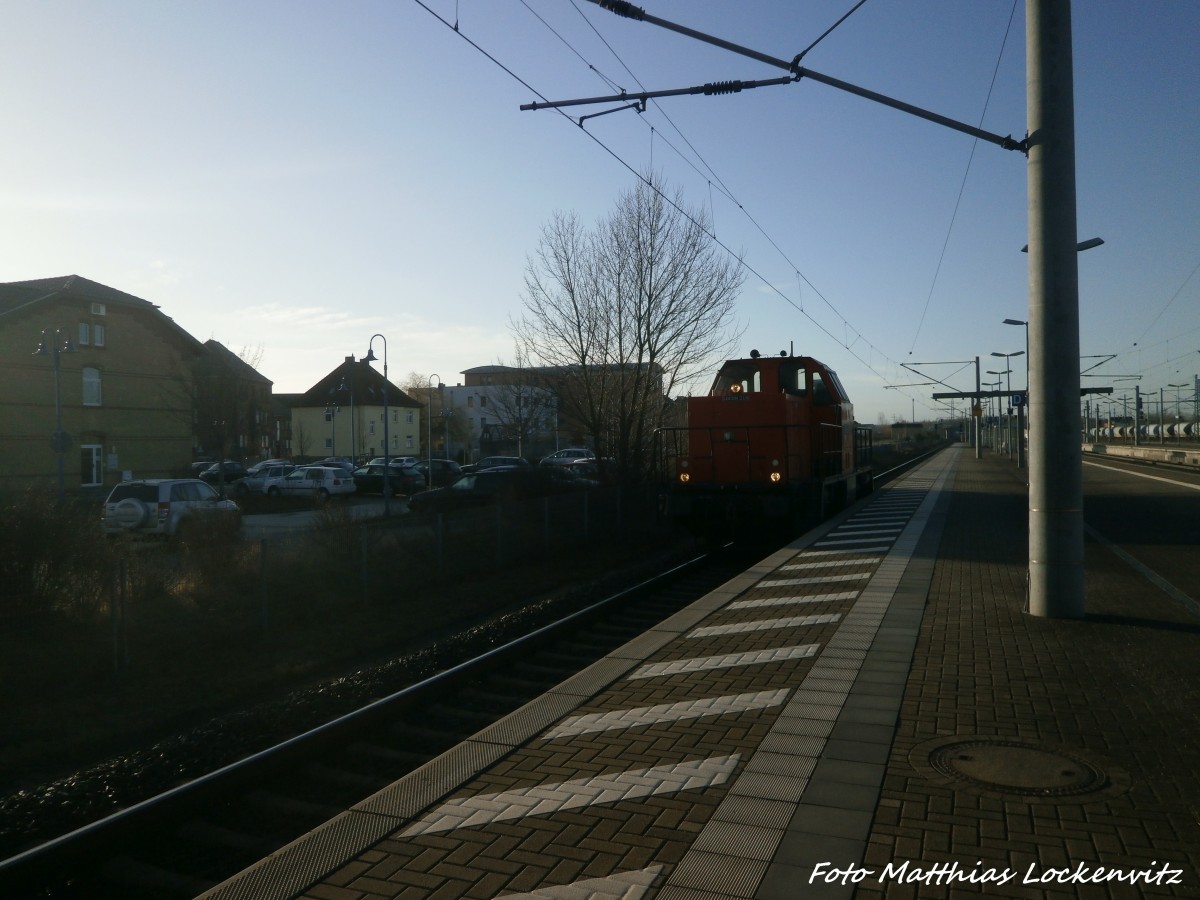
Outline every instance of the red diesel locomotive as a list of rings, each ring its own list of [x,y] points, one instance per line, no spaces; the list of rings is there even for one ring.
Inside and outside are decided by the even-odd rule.
[[[871,488],[871,431],[855,424],[852,404],[836,373],[814,358],[784,354],[767,358],[752,350],[750,358],[724,362],[707,395],[687,399],[687,426],[661,429],[666,514],[707,535],[742,535],[761,527],[805,529]]]

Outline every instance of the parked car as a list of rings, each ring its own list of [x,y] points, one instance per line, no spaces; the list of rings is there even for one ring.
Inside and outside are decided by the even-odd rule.
[[[220,484],[230,485],[247,476],[248,471],[242,463],[227,459],[224,463],[214,463],[200,473],[200,479],[209,484]]]
[[[529,467],[529,461],[522,457],[506,456],[489,456],[481,459],[475,463],[461,466],[462,473],[476,472],[499,467]]]
[[[204,458],[191,462],[188,469],[192,477],[199,477],[201,473],[210,467],[217,461],[211,458]]]
[[[380,494],[384,493],[384,477],[386,471],[389,491],[392,496],[414,494],[424,489],[426,485],[424,474],[414,466],[396,465],[369,464],[353,471],[353,481],[358,492]]]
[[[270,496],[279,496],[308,497],[323,500],[335,495],[351,494],[356,490],[352,473],[339,467],[314,465],[299,467],[270,487],[267,492]]]
[[[147,479],[121,482],[114,487],[104,502],[102,513],[102,530],[106,534],[128,533],[142,535],[176,536],[194,524],[220,522],[234,534],[240,526],[241,510],[234,501],[222,498],[212,486],[198,479]]]
[[[264,463],[251,468],[246,476],[234,484],[235,490],[238,494],[255,493],[268,493],[270,487],[277,483],[297,468],[294,464],[286,463],[278,463],[272,464]]]
[[[385,457],[379,456],[371,459],[365,464],[370,465],[382,465],[386,464],[399,465],[416,465],[419,461],[417,457],[411,456],[389,456],[385,464]]]
[[[557,451],[543,458],[539,464],[543,466],[569,466],[581,460],[593,460],[597,457],[593,451],[581,448],[570,448]]]
[[[350,459],[346,457],[327,457],[310,464],[316,466],[341,468],[351,473],[356,468],[356,464]]]
[[[463,474],[462,468],[456,461],[439,459],[423,460],[414,466],[422,472],[428,485],[432,487],[443,487],[453,482]]]
[[[409,505],[413,513],[432,514],[491,505],[497,502],[509,502],[540,497],[586,489],[588,485],[585,481],[568,474],[526,466],[495,467],[481,471],[466,473],[448,487],[428,491],[410,498]]]

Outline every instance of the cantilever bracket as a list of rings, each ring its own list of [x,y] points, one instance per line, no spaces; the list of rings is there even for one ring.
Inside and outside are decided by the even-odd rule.
[[[644,113],[646,109],[646,99],[639,99],[632,103],[610,109],[597,113],[580,116],[577,123],[581,128],[585,120],[628,109],[636,109],[639,114]]]

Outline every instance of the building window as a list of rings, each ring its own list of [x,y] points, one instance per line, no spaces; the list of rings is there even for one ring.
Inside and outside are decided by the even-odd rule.
[[[82,403],[86,406],[100,406],[102,397],[100,369],[85,366],[82,370]]]
[[[79,346],[89,346],[91,342],[90,339],[90,327],[88,323],[79,323],[78,330],[78,342]]]
[[[93,345],[98,348],[104,347],[106,340],[106,325],[97,323],[92,325],[93,339]]]
[[[487,396],[480,396],[480,408],[486,407],[487,403]]]
[[[103,483],[102,445],[82,444],[80,448],[80,456],[81,468],[80,472],[81,486],[95,486]]]
[[[414,415],[413,411],[409,410],[406,413],[406,424],[410,424],[410,425],[414,423]]]
[[[413,449],[414,445],[413,437],[410,435],[406,437],[406,449]]]
[[[474,408],[474,396],[467,396],[467,408]]]
[[[324,439],[324,448],[332,450],[332,438],[328,437]]]
[[[376,432],[375,429],[375,423],[373,420],[368,423],[369,427],[369,436],[374,436]]]

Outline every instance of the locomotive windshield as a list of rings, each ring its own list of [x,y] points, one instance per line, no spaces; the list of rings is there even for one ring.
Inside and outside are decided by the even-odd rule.
[[[726,394],[747,392],[756,393],[762,390],[761,375],[758,365],[753,363],[737,362],[731,362],[722,367],[717,376],[710,391],[710,395],[717,396]]]

